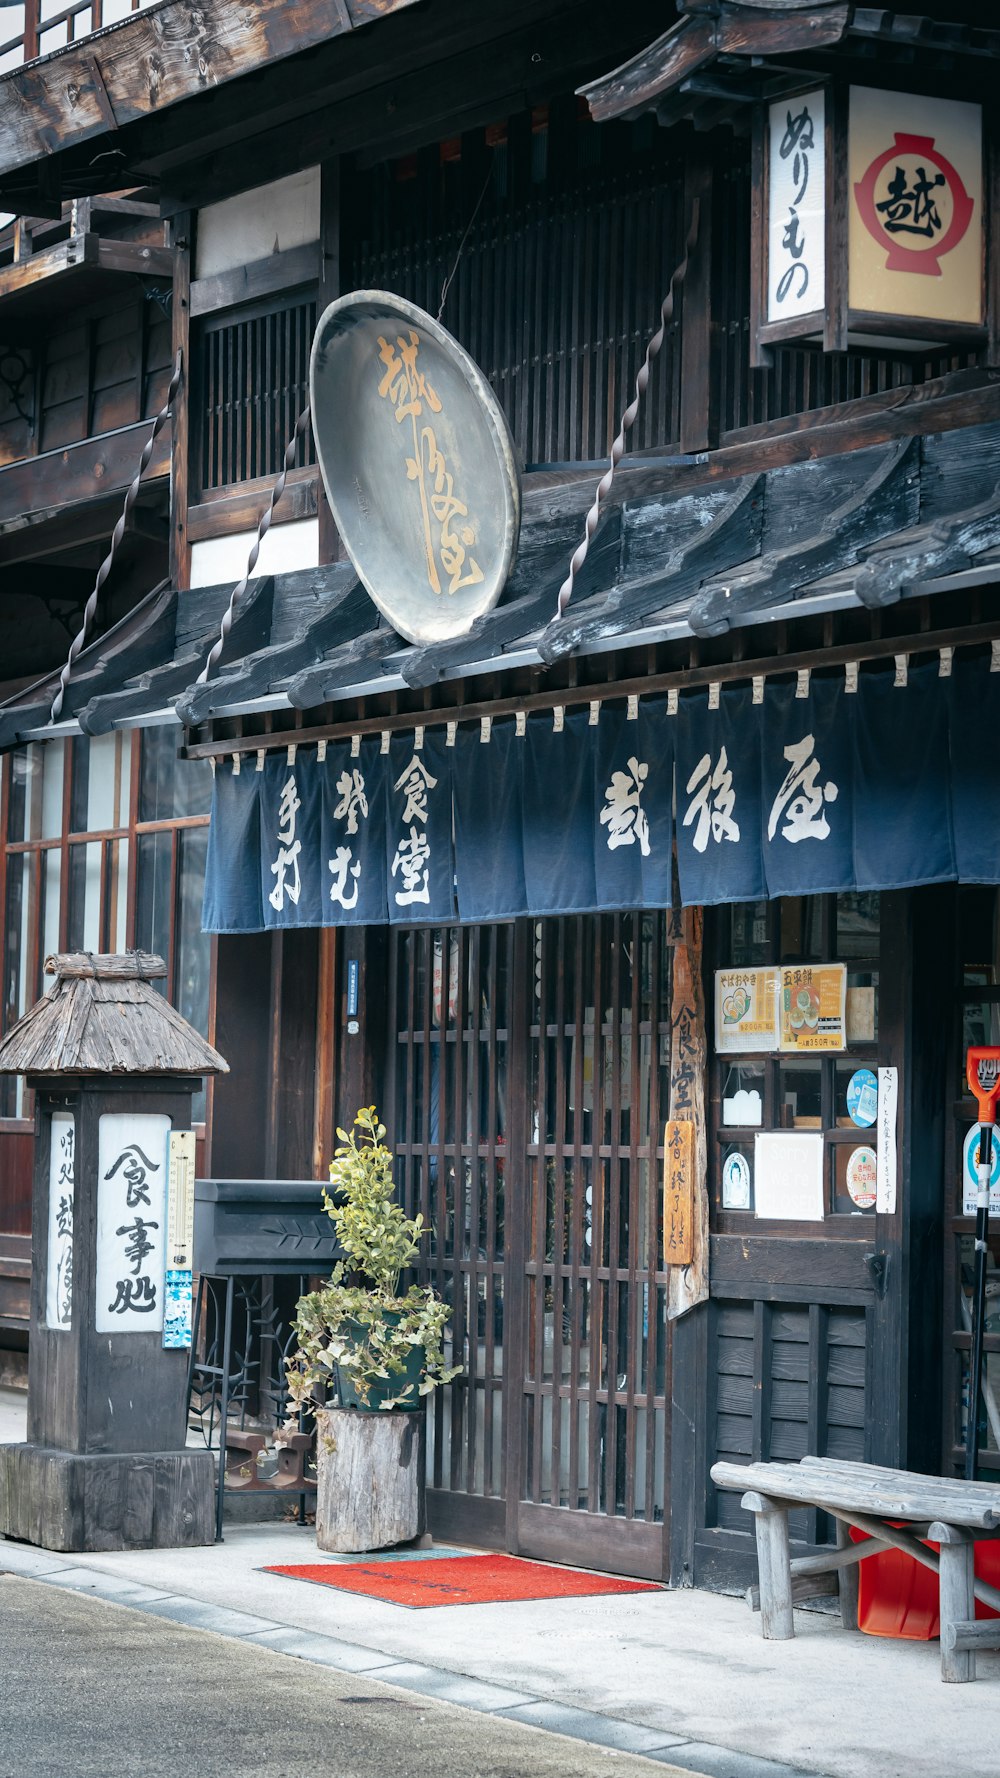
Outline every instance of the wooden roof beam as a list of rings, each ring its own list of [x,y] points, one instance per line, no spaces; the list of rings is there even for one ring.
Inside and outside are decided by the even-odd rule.
[[[163,0],[115,25],[0,77],[0,178],[78,145],[99,138],[200,93],[211,92],[241,76],[308,49],[414,4],[417,0],[295,0],[258,0],[251,9],[241,0],[204,0],[196,9],[183,0]]]
[[[715,0],[710,13],[692,5],[676,25],[619,68],[579,89],[596,121],[634,120],[651,109],[663,120],[689,114],[679,108],[679,95],[698,90],[689,84],[695,79],[705,80],[725,63],[761,68],[771,58],[834,50],[856,56],[890,55],[895,62],[934,58],[936,66],[959,57],[1000,59],[1000,31],[874,8],[852,7],[844,0],[776,8],[759,0]],[[757,95],[733,90],[734,102]]]

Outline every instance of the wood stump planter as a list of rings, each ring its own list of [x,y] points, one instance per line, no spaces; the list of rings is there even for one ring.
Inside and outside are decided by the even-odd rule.
[[[422,1535],[426,1527],[425,1450],[425,1417],[423,1412],[373,1412],[347,1408],[317,1410],[317,1480],[316,1535],[318,1549],[333,1553],[363,1553],[408,1541]]]

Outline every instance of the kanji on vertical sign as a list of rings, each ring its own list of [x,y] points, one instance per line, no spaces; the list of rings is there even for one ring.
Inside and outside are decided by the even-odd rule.
[[[694,1123],[689,1120],[670,1120],[665,1127],[664,1152],[663,1248],[665,1265],[685,1266],[691,1264],[694,1256]]]

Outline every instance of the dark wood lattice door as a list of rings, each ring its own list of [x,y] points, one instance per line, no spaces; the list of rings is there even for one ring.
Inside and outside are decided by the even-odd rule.
[[[439,1534],[479,1539],[535,1555],[658,1577],[665,1567],[669,1362],[661,1217],[662,1136],[669,1067],[669,969],[663,915],[622,913],[484,928],[408,931],[394,936],[390,983],[392,1046],[390,1124],[405,1198],[430,1224],[426,1272],[454,1307],[450,1342],[463,1376],[433,1399],[428,1417],[432,1521]]]

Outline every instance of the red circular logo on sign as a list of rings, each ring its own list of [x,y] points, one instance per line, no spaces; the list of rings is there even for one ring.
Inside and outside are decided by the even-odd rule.
[[[941,276],[940,258],[953,249],[967,233],[975,205],[954,166],[935,148],[934,138],[896,132],[893,146],[874,159],[854,189],[860,215],[872,238],[887,249],[886,269]]]

